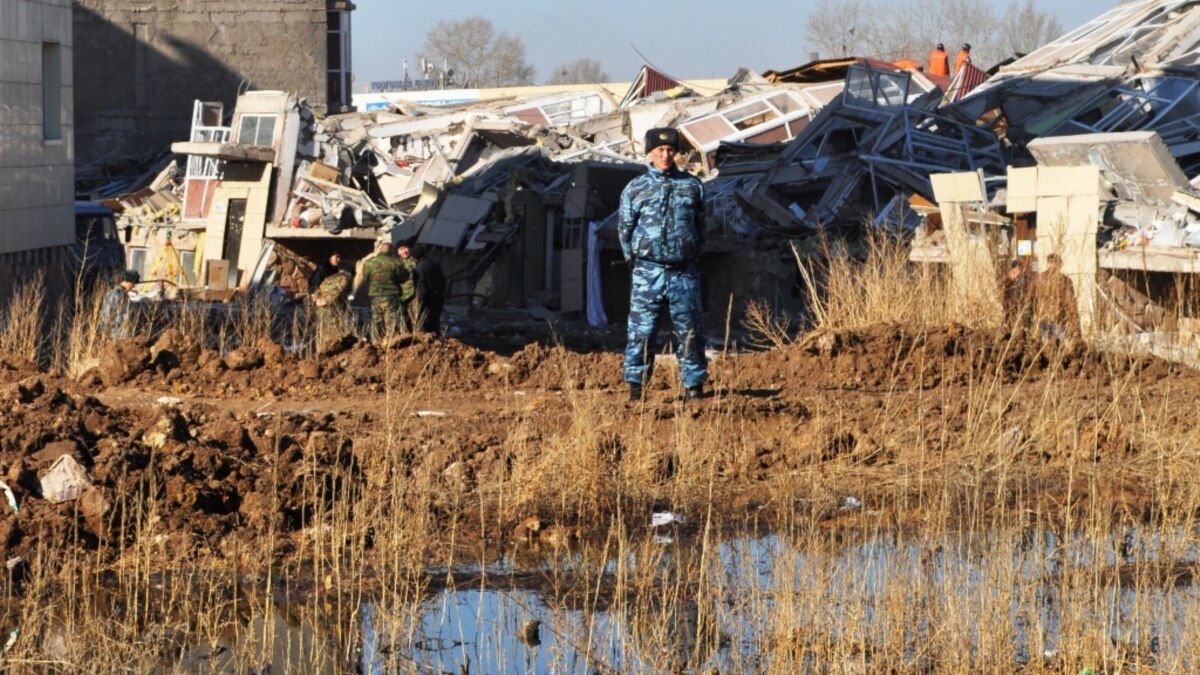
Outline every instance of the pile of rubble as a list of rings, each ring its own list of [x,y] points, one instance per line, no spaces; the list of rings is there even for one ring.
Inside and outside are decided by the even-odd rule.
[[[191,139],[171,146],[188,160],[182,172],[173,163],[147,184],[113,198],[133,248],[144,248],[147,262],[165,242],[182,252],[180,285],[245,287],[268,283],[302,295],[310,264],[334,247],[363,254],[379,234],[426,243],[450,274],[453,294],[476,303],[579,311],[599,303],[618,309],[627,288],[609,264],[619,259],[612,227],[620,190],[642,167],[641,138],[649,127],[674,125],[688,145],[683,162],[705,180],[710,297],[734,296],[736,305],[791,286],[787,270],[757,265],[771,279],[745,281],[746,257],[831,227],[848,237],[872,225],[915,235],[925,259],[946,259],[934,175],[970,172],[979,176],[979,193],[969,206],[976,220],[1005,230],[1021,256],[1036,254],[1018,244],[1037,223],[1019,218],[1022,189],[1011,184],[1014,169],[1095,166],[1101,179],[1099,240],[1113,249],[1200,246],[1199,194],[1192,189],[1200,171],[1200,0],[1143,0],[1122,5],[989,75],[969,64],[949,79],[863,57],[818,61],[785,72],[739,72],[712,92],[699,92],[647,67],[621,100],[603,87],[438,107],[405,104],[317,119],[303,102],[283,92],[250,92],[240,96],[228,124],[220,104],[196,103]],[[1133,146],[1158,150],[1105,155],[1102,148]]]

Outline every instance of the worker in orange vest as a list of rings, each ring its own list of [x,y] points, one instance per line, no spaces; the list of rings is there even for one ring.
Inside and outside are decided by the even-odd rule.
[[[965,43],[956,57],[954,68],[954,73],[957,74],[962,67],[964,63],[970,62],[970,56],[971,46],[969,43]]]
[[[948,53],[946,52],[942,43],[938,43],[934,51],[931,53],[929,61],[929,73],[933,75],[945,76],[949,76],[949,60]]]

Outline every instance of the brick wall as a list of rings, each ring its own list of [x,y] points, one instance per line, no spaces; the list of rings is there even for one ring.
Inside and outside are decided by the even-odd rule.
[[[75,37],[77,165],[82,168],[99,160],[136,156],[168,149],[171,142],[188,139],[193,100],[222,101],[230,113],[240,89],[277,89],[295,93],[323,113],[326,105],[326,0],[175,0],[171,3],[142,0],[77,0],[74,16]]]

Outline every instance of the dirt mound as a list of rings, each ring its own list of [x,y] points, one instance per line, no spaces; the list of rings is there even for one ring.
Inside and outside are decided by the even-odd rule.
[[[335,475],[343,482],[353,478],[355,464],[351,440],[337,433],[333,416],[272,418],[216,412],[207,406],[165,403],[137,409],[109,407],[79,390],[73,382],[43,375],[29,377],[0,391],[0,458],[0,474],[12,492],[19,510],[0,505],[1,536],[8,556],[27,556],[42,541],[58,546],[71,540],[85,549],[105,548],[116,554],[144,536],[166,542],[168,551],[185,556],[198,546],[217,548],[234,529],[254,536],[270,525],[317,510],[316,495],[304,490],[298,473],[319,481]],[[90,481],[78,503],[53,504],[43,498],[41,480],[61,455],[69,455],[88,471]],[[158,517],[147,519],[149,501],[153,500]],[[318,498],[335,498],[334,490]]]
[[[1114,370],[1141,372],[1144,378],[1155,379],[1192,371],[1182,366],[1153,358],[1136,358],[1090,351],[1081,343],[1064,345],[1041,340],[1037,335],[1024,332],[973,330],[959,325],[919,332],[900,326],[876,326],[862,330],[816,333],[780,352],[751,355],[738,363],[750,379],[768,382],[782,374],[788,381],[810,383],[818,388],[873,391],[896,389],[927,389],[943,385],[961,385],[988,380],[1006,384],[1038,378],[1052,369],[1059,376],[1088,379],[1110,377]]]
[[[950,451],[969,430],[953,421],[968,413],[957,392],[924,409],[925,425],[946,430],[932,438],[906,427],[903,415],[881,426],[877,411],[895,403],[893,394],[938,387],[974,390],[976,384],[1048,382],[1065,392],[1102,398],[1110,380],[1130,377],[1143,386],[1139,405],[1170,410],[1195,403],[1178,399],[1178,391],[1194,391],[1195,372],[1156,359],[1132,359],[1042,343],[1036,336],[971,330],[958,326],[918,333],[895,325],[814,335],[783,350],[719,357],[712,364],[711,396],[699,408],[683,406],[666,366],[655,375],[649,402],[635,408],[626,403],[619,351],[585,353],[533,343],[506,356],[454,341],[412,335],[381,346],[353,340],[341,341],[316,358],[299,358],[268,342],[224,354],[211,352],[179,332],[167,332],[152,344],[136,340],[117,341],[101,356],[100,365],[77,380],[49,375],[22,358],[0,355],[0,474],[19,505],[16,513],[0,500],[0,539],[8,556],[30,556],[38,546],[71,543],[113,558],[148,540],[175,557],[206,549],[224,551],[270,532],[280,535],[275,557],[301,550],[305,530],[330,526],[331,512],[353,510],[367,491],[403,481],[424,491],[414,508],[437,521],[452,521],[484,503],[480,491],[543,473],[573,481],[572,472],[601,471],[651,476],[646,498],[656,498],[655,486],[711,459],[729,502],[763,497],[763,486],[793,472],[832,468],[874,471]],[[1132,462],[1153,448],[1120,425],[1097,416],[1078,425],[1099,439],[1096,454],[1115,461]],[[88,472],[79,499],[57,504],[43,498],[42,478],[65,455]],[[1031,463],[1052,463],[1054,438],[1038,439],[1030,433],[1015,446]],[[530,395],[536,392],[584,392],[599,403],[583,413],[573,409],[568,397]],[[584,445],[605,450],[569,450],[565,466],[543,467],[543,458],[594,434]],[[387,392],[417,392],[417,399],[385,410],[379,403]],[[665,439],[682,439],[701,448],[694,453],[661,450]],[[1002,418],[1024,412],[1020,400]],[[1160,419],[1185,419],[1177,410]],[[529,513],[504,513],[515,522]],[[821,498],[838,507],[833,493]]]

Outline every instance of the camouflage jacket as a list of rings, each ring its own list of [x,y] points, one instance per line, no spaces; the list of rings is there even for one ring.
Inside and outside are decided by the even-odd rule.
[[[324,278],[313,294],[314,301],[320,306],[332,306],[344,300],[350,290],[351,280],[349,272],[340,270]]]
[[[620,200],[618,233],[625,261],[640,260],[665,265],[679,265],[698,260],[704,241],[704,212],[703,189],[698,179],[676,168],[664,173],[651,166],[648,172],[632,180],[623,191]]]
[[[406,279],[400,286],[400,301],[406,303],[413,299],[415,295],[415,287],[414,272],[417,262],[415,258],[410,257],[408,258],[397,258],[405,269]]]
[[[400,259],[390,254],[385,255],[377,255],[365,261],[362,268],[363,282],[367,285],[369,298],[386,297],[400,297],[405,283],[411,284],[410,273]]]

